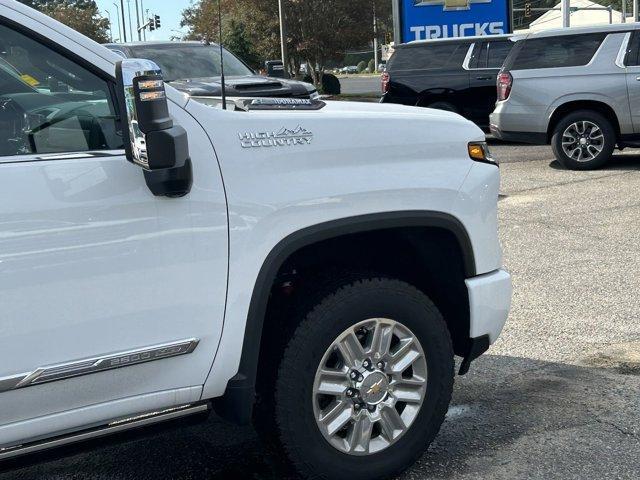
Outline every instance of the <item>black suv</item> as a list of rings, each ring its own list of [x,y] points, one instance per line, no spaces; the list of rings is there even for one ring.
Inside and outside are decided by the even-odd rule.
[[[511,35],[489,36],[426,40],[399,45],[387,65],[387,69],[382,78],[384,96],[381,101],[385,103],[394,103],[440,109],[458,113],[485,129],[489,128],[489,114],[493,111],[497,99],[496,84],[497,74],[514,43],[510,39]]]

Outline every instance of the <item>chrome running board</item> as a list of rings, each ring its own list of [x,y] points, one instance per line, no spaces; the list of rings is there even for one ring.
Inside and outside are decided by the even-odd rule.
[[[0,448],[0,460],[5,460],[41,451],[99,438],[123,432],[129,430],[140,428],[163,422],[179,419],[187,416],[210,411],[210,403],[194,405],[188,405],[140,415],[125,419],[114,421],[103,426],[66,435],[51,438],[36,442],[27,443],[10,447]]]

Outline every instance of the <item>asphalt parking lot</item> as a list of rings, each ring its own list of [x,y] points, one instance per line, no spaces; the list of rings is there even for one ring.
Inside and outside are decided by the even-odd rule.
[[[513,274],[515,290],[512,315],[502,337],[486,356],[476,362],[468,376],[457,379],[452,407],[440,434],[429,452],[401,479],[581,479],[585,478],[640,479],[640,191],[640,151],[624,152],[608,167],[598,172],[569,172],[553,162],[550,148],[492,144],[493,152],[502,162],[503,185],[500,203],[500,224],[506,264]],[[218,420],[207,424],[147,437],[129,437],[124,441],[73,451],[64,459],[51,453],[36,463],[35,457],[10,465],[11,469],[0,474],[0,480],[37,479],[47,480],[88,479],[112,480],[171,479],[283,479],[276,462],[264,451],[250,428],[237,428]]]

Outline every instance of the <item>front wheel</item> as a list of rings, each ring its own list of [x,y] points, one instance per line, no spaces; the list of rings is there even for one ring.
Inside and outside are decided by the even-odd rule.
[[[437,308],[423,293],[403,282],[381,278],[370,278],[347,284],[334,291],[312,307],[289,341],[277,375],[274,402],[275,424],[282,452],[305,478],[368,480],[388,478],[411,466],[434,439],[442,423],[450,401],[453,383],[453,354],[449,332]]]
[[[555,156],[560,163],[568,169],[577,170],[590,170],[600,168],[610,160],[616,143],[616,132],[610,121],[599,113],[592,111],[585,110],[574,112],[564,117],[555,127],[552,139],[552,148]]]

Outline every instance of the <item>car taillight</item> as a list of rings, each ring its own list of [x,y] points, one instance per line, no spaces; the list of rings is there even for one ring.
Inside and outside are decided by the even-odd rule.
[[[385,72],[381,75],[382,93],[386,93],[389,91],[390,83],[390,76],[388,72]]]
[[[500,72],[497,78],[497,96],[499,101],[503,101],[508,99],[511,92],[513,83],[513,79],[512,75],[508,72]]]

